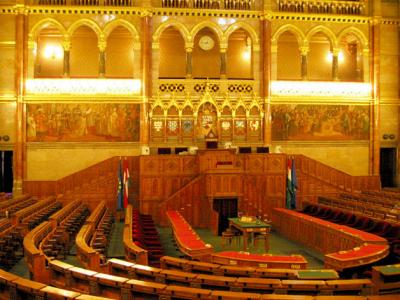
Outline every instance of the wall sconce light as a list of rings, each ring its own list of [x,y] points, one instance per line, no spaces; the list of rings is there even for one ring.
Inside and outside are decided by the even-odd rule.
[[[45,58],[54,60],[55,59],[61,59],[63,56],[63,50],[61,46],[57,45],[46,45],[44,49],[44,50],[43,54]]]
[[[395,138],[395,134],[390,134],[384,133],[386,134],[382,134],[384,135],[382,136],[384,140],[389,140],[387,139],[391,140],[394,140]]]

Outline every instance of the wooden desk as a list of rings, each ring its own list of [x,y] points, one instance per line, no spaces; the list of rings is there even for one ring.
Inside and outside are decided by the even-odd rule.
[[[329,269],[322,269],[320,270],[300,270],[296,271],[297,279],[304,280],[310,279],[311,280],[326,280],[337,279],[339,278],[338,274],[335,270]]]
[[[52,299],[56,300],[58,299],[62,300],[67,299],[74,299],[80,295],[80,293],[68,290],[58,288],[50,286],[47,286],[43,288],[42,287],[41,291],[46,293],[45,294],[46,299]]]
[[[393,264],[395,265],[377,266],[372,267],[372,280],[374,284],[374,294],[378,294],[382,291],[391,292],[400,290],[400,264]]]
[[[266,234],[265,247],[267,250],[268,248],[268,235],[270,231],[271,226],[268,224],[258,219],[252,222],[244,222],[239,218],[229,218],[229,226],[235,228],[243,233],[243,237],[244,251],[246,251],[248,246],[248,238],[250,234],[254,239],[254,233]]]
[[[223,251],[225,252],[221,252],[215,253],[211,256],[211,262],[223,265],[246,266],[254,267],[273,268],[282,268],[299,270],[300,269],[306,269],[307,265],[307,261],[300,255],[294,255],[288,256],[265,254],[251,254],[247,252]]]

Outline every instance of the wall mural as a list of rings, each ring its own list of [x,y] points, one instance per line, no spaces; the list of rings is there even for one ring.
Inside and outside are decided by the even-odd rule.
[[[369,106],[337,105],[272,105],[272,140],[307,140],[312,141],[335,140],[369,140]]]
[[[123,142],[134,142],[139,141],[140,135],[140,104],[56,104],[27,104],[27,141],[36,142],[112,142],[116,141]]]

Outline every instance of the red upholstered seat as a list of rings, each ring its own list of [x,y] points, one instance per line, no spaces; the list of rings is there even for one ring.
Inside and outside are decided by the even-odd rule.
[[[337,223],[344,219],[345,215],[345,213],[343,211],[337,210],[331,215],[330,221],[336,223]]]
[[[352,225],[349,225],[356,221],[357,218],[355,214],[348,212],[350,213],[346,213],[344,217],[341,221],[337,222],[337,224],[345,225],[350,226]]]

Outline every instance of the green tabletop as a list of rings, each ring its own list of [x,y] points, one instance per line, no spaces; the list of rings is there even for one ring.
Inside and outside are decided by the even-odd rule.
[[[385,276],[396,275],[400,275],[400,264],[395,264],[397,265],[388,265],[384,266],[376,267],[380,272],[381,274]]]
[[[305,279],[320,280],[337,279],[339,278],[338,273],[334,270],[299,270],[297,271],[298,275],[298,279]]]
[[[229,220],[230,221],[239,226],[243,228],[269,228],[270,226],[271,225],[260,220],[257,220],[253,222],[244,222],[240,221],[240,218],[228,218]]]

